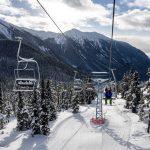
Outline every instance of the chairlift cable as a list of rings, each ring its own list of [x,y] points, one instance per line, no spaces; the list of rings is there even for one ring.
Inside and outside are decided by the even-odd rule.
[[[39,0],[37,0],[37,1],[41,7],[45,12],[54,24],[62,34],[65,38],[66,38],[65,34],[63,32],[54,20],[44,7],[40,2]]]
[[[61,29],[57,24],[53,18],[52,17],[47,11],[44,7],[39,0],[37,0],[37,1],[41,7],[48,16],[50,19],[58,29],[64,37],[66,40],[70,40],[70,38],[64,34],[64,33]],[[82,56],[79,55],[79,56],[84,63],[86,63],[84,59],[83,60]],[[70,44],[72,48],[76,49],[78,48],[76,48],[71,44]],[[75,49],[75,53],[78,55],[77,51]],[[80,66],[82,62],[78,65]]]

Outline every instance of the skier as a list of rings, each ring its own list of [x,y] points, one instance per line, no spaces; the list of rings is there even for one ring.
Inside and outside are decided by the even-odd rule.
[[[105,105],[107,105],[107,101],[109,98],[110,102],[110,105],[112,105],[112,94],[111,87],[107,88],[105,90]]]

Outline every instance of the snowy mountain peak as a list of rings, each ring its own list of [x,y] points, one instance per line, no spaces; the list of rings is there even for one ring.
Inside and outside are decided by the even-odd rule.
[[[83,45],[85,41],[85,40],[92,41],[95,43],[99,43],[99,41],[104,40],[109,40],[109,38],[101,34],[94,32],[83,32],[76,29],[72,29],[70,30],[65,32],[66,35],[77,41],[81,44]]]
[[[0,33],[1,33],[6,37],[9,39],[11,38],[10,32],[8,30],[10,27],[10,25],[4,21],[0,19]]]

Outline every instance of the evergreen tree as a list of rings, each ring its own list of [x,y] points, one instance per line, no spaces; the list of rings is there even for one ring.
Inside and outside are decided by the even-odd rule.
[[[48,110],[49,116],[49,120],[52,121],[56,119],[57,117],[56,105],[54,100],[53,99],[51,89],[49,80],[47,81],[46,90],[46,95],[45,93],[46,97]]]
[[[71,106],[72,101],[73,91],[71,85],[70,85],[68,89],[68,108],[72,107]]]
[[[60,111],[61,111],[62,105],[61,107],[62,103],[60,96],[61,94],[60,95],[61,91],[61,87],[60,83],[57,83],[56,86],[56,92],[57,106],[57,110]]]
[[[139,83],[139,75],[137,71],[136,70],[133,74],[132,80],[131,83],[131,88],[132,98],[133,96],[132,101],[132,111],[133,113],[137,113],[137,109],[140,101],[141,95],[140,88],[138,87]]]
[[[61,97],[61,99],[62,105],[61,103],[62,109],[68,110],[66,109],[68,109],[69,101],[69,94],[67,90],[63,90]]]
[[[85,104],[85,96],[84,92],[86,91],[82,90],[79,94],[80,99],[79,97],[80,104]]]
[[[79,111],[79,96],[76,94],[74,97],[73,95],[72,106],[73,113],[78,113]]]
[[[0,83],[0,129],[2,129],[3,128],[5,123],[3,115],[4,113],[4,100],[2,96],[2,87]]]
[[[11,115],[11,111],[12,109],[9,101],[7,100],[5,108],[5,112],[7,120],[8,123]]]
[[[4,101],[2,94],[2,85],[0,83],[0,113],[3,114],[4,114],[4,104],[5,106]]]
[[[22,96],[21,92],[19,92],[18,95],[18,103],[17,118],[17,129],[20,131],[22,131],[30,128],[30,119],[29,116],[30,118],[29,113],[27,107],[25,104],[23,99]]]
[[[33,111],[32,116],[32,123],[31,128],[32,126],[32,135],[39,134],[41,134],[42,133],[40,125],[40,113],[41,111],[39,103],[40,105],[40,103],[37,97],[37,90],[34,90],[33,96],[32,107]]]
[[[45,94],[45,89],[44,80],[42,80],[41,87],[41,104],[42,110],[40,116],[40,122],[41,126],[42,134],[47,135],[50,133],[49,124],[49,111],[47,105],[47,100]]]

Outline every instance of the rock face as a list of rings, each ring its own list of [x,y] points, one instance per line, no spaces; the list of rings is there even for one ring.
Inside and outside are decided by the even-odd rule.
[[[16,65],[16,56],[18,44],[15,40],[15,36],[19,36],[23,37],[22,56],[25,57],[33,57],[39,62],[42,74],[45,77],[55,76],[60,73],[62,77],[66,75],[73,75],[74,68],[78,69],[85,72],[96,71],[108,71],[109,59],[109,50],[110,40],[109,38],[95,32],[82,32],[75,29],[65,32],[66,38],[64,38],[60,33],[47,32],[30,30],[30,29],[21,28],[0,20],[0,39],[2,39],[0,42],[0,71],[1,69],[0,77],[8,77],[13,74],[13,70]],[[121,79],[124,72],[125,72],[131,68],[136,69],[139,73],[141,78],[144,79],[146,78],[146,71],[150,64],[150,60],[143,52],[127,43],[119,41],[114,41],[112,51],[112,68],[116,68],[116,75],[117,79]],[[11,69],[9,68],[11,65]]]

